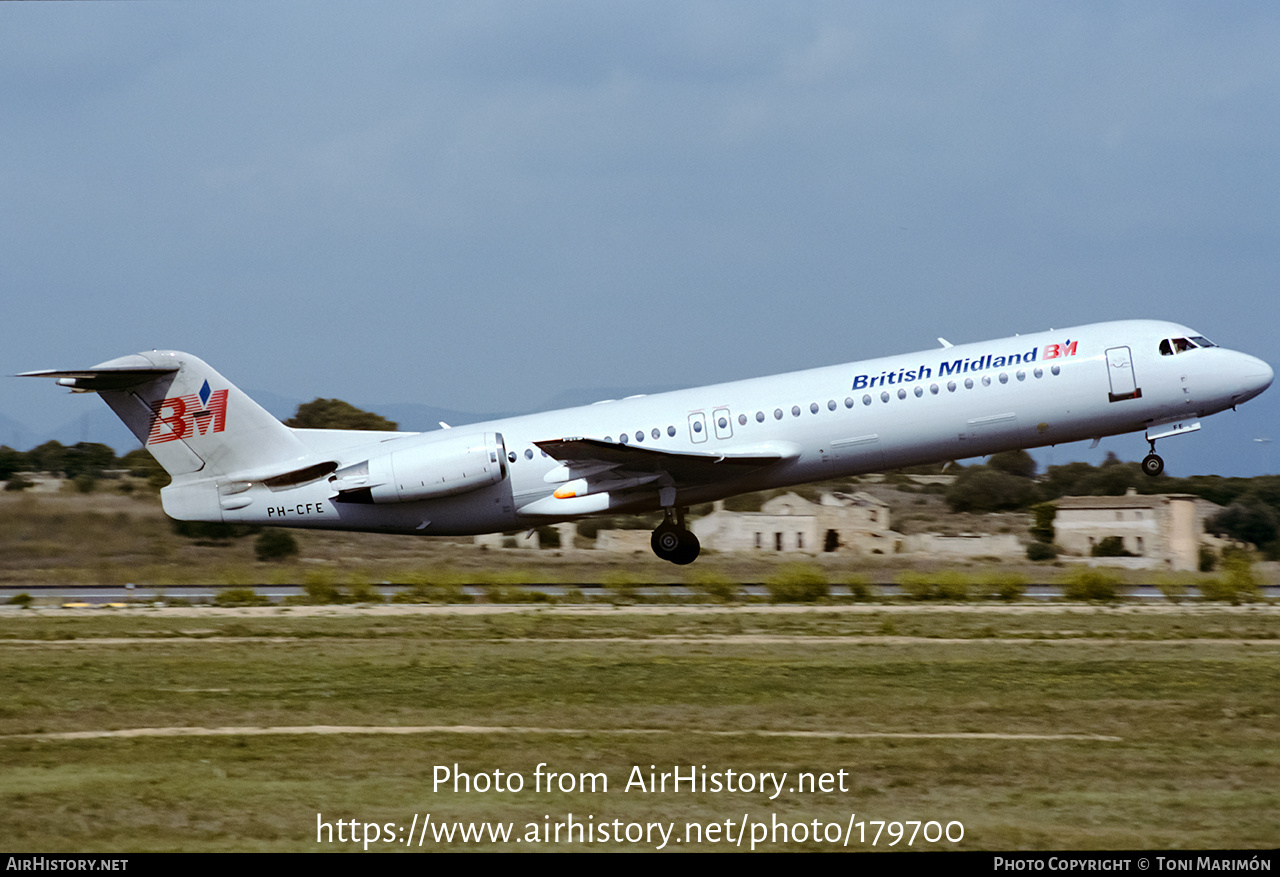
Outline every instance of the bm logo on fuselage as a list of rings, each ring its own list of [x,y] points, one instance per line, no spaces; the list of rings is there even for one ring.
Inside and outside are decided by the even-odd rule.
[[[228,388],[212,392],[206,380],[199,392],[150,402],[153,418],[146,445],[150,445],[222,432],[226,425]]]
[[[1043,359],[1047,360],[1061,357],[1074,356],[1077,354],[1078,341],[1068,341],[1063,344],[1052,344],[1048,345],[1044,348]]]

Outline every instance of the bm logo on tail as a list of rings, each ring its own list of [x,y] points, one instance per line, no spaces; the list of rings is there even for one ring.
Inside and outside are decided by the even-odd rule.
[[[197,393],[150,402],[153,418],[146,445],[150,445],[221,432],[225,429],[228,388],[212,392],[207,380]]]

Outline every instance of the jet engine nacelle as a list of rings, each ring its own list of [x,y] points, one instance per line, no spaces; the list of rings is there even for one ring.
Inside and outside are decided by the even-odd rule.
[[[396,447],[397,441],[387,442],[388,452],[358,464],[337,470],[329,480],[343,501],[384,503],[407,502],[439,498],[473,491],[499,482],[506,477],[506,453],[501,433],[480,433],[422,441],[417,436],[406,446]]]

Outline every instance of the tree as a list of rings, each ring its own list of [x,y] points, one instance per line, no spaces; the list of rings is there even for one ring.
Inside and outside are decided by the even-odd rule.
[[[1166,477],[1152,478],[1143,474],[1138,463],[1120,461],[1111,454],[1103,465],[1095,468],[1086,463],[1072,463],[1061,466],[1049,467],[1045,483],[1046,492],[1053,498],[1068,495],[1103,495],[1122,496],[1131,487],[1139,493],[1166,492],[1172,480]]]
[[[61,443],[55,440],[51,440],[34,448],[27,452],[27,458],[33,471],[41,471],[54,473],[62,471],[66,449]]]
[[[953,512],[986,512],[1019,509],[1038,503],[1043,498],[1036,484],[1025,478],[1014,476],[986,466],[970,466],[960,475],[947,491],[946,500]]]
[[[1038,466],[1034,459],[1026,450],[1019,449],[993,454],[988,461],[988,465],[992,468],[1010,475],[1029,479],[1035,476]]]
[[[171,478],[150,453],[144,449],[138,448],[126,454],[120,458],[119,463],[122,468],[127,468],[132,476],[146,479],[149,486],[154,489],[161,489],[170,483]]]
[[[1250,496],[1234,502],[1206,522],[1206,529],[1213,534],[1261,547],[1276,540],[1280,523],[1274,510],[1256,497]]]
[[[1055,537],[1055,529],[1053,525],[1056,515],[1057,507],[1052,503],[1042,503],[1033,507],[1034,523],[1029,531],[1035,540],[1042,543],[1051,544]]]
[[[112,468],[116,460],[114,449],[105,444],[92,442],[79,442],[63,450],[62,470],[67,478],[74,479],[80,476],[100,477],[104,469]]]
[[[128,469],[130,475],[140,478],[147,478],[161,468],[159,464],[149,452],[142,448],[137,448],[120,457],[119,461],[121,468]]]
[[[294,417],[285,421],[285,425],[294,428],[369,430],[395,431],[399,428],[396,423],[374,413],[362,410],[342,400],[317,398],[311,402],[300,405]]]
[[[28,467],[26,455],[8,446],[0,446],[0,480],[8,480],[17,472],[24,470]]]

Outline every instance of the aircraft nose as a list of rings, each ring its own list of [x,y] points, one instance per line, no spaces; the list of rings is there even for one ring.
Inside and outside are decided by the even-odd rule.
[[[1274,372],[1271,366],[1263,360],[1244,354],[1240,354],[1243,360],[1241,370],[1243,390],[1238,401],[1243,401],[1253,398],[1267,389],[1272,383],[1274,379]]]

